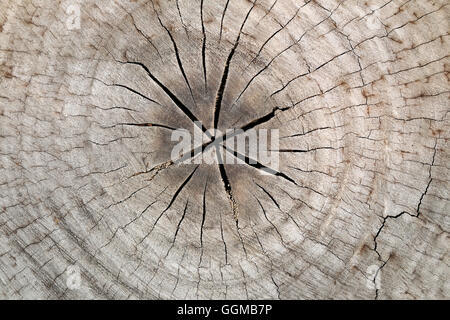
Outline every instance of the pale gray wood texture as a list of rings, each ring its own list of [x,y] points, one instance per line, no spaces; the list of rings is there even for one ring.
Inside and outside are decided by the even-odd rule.
[[[326,299],[349,298],[378,299],[450,298],[449,265],[449,42],[449,2],[445,0],[315,0],[201,1],[197,0],[107,1],[1,0],[0,15],[0,298],[100,299],[213,298]],[[206,128],[239,128],[253,122],[256,128],[280,129],[280,174],[263,175],[251,165],[178,165],[170,163],[172,128],[193,129],[192,119],[199,119]],[[73,266],[81,271],[80,287],[72,286]],[[224,179],[229,181],[229,193],[224,186]]]

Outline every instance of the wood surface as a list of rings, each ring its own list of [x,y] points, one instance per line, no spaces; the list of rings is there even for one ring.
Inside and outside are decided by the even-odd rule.
[[[0,299],[450,299],[449,239],[450,217],[449,116],[449,2],[445,0],[294,0],[201,0],[105,1],[1,0],[0,13]],[[172,131],[181,127],[193,133],[195,119],[202,122],[201,130],[238,128],[279,129],[279,168],[275,175],[262,174],[257,165],[177,164],[170,161]],[[70,280],[78,270],[81,274],[76,287]]]

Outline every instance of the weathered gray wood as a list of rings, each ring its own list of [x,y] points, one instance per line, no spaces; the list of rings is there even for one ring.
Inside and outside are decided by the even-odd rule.
[[[449,298],[449,113],[449,1],[359,1],[223,0],[219,1],[163,0],[143,1],[13,1],[0,4],[0,298],[128,299],[137,298],[224,298],[323,299],[346,298],[380,299]],[[170,163],[172,127],[193,131],[193,116],[207,128],[239,128],[260,118],[257,128],[280,129],[280,176],[263,175],[247,164],[223,166],[236,206],[232,206],[218,165],[178,165]],[[81,273],[81,283],[71,282],[78,267]],[[76,17],[78,7],[81,14],[78,28]]]

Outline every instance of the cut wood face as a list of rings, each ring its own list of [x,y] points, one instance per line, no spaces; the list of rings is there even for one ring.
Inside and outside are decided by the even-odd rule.
[[[448,146],[449,118],[449,7],[447,1],[292,1],[288,0],[156,1],[64,1],[58,4],[45,0],[35,4],[26,0],[1,3],[0,26],[0,298],[135,298],[220,299],[449,298],[449,150]],[[170,155],[179,141],[172,141],[172,134],[179,129],[208,136],[212,130],[242,129],[243,133],[263,129],[279,133],[278,146],[270,150],[280,158],[277,168],[256,161],[246,148],[242,164],[177,163]],[[194,144],[185,157],[195,159],[222,136],[219,132],[206,142]],[[221,146],[219,150],[236,158],[238,150]]]

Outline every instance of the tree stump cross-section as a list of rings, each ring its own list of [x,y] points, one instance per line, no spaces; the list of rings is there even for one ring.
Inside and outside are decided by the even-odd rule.
[[[449,239],[450,220],[449,115],[449,1],[355,0],[205,0],[95,1],[5,0],[0,5],[0,299],[446,299],[450,298]],[[274,169],[252,158],[249,149],[241,153],[216,142],[222,132],[235,128],[244,134],[253,130],[279,130],[279,146],[270,152],[279,156],[279,166]],[[178,129],[207,136],[184,155],[190,164],[174,162],[171,155],[176,144],[171,135]],[[195,162],[206,148],[244,161],[240,164]]]

